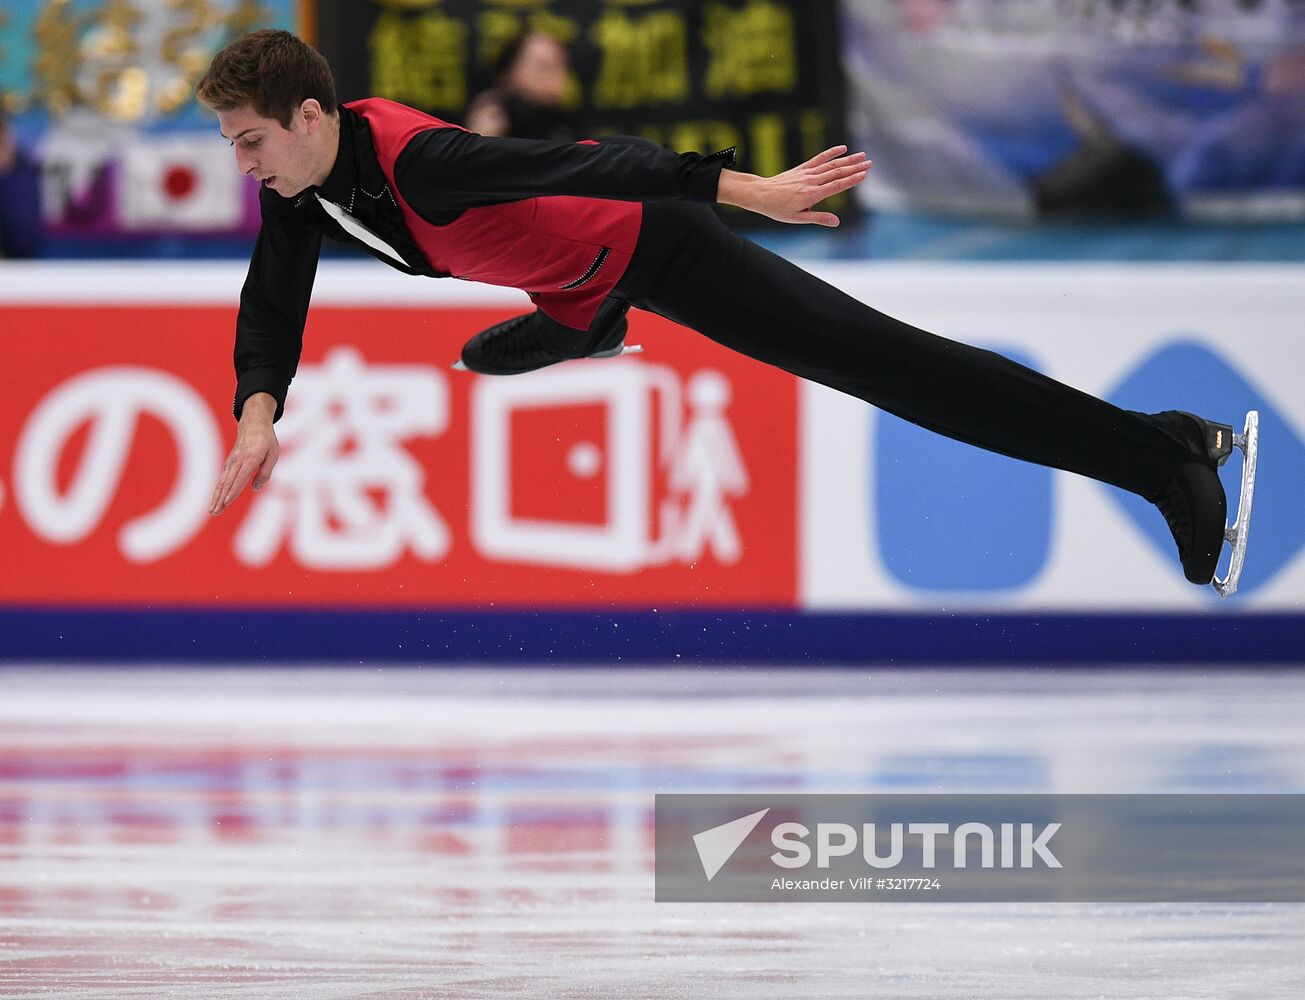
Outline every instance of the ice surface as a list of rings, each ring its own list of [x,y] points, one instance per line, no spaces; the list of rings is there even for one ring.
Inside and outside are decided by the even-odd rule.
[[[7,668],[0,672],[0,997],[380,998],[542,996],[573,997],[1252,998],[1305,996],[1305,905],[655,904],[652,899],[652,794],[669,791],[1120,792],[1305,791],[1305,674],[1295,672],[648,670],[140,670]]]

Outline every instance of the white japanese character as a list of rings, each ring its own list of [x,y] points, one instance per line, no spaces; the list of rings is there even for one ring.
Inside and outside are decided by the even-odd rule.
[[[374,569],[394,564],[407,550],[426,562],[442,560],[449,548],[449,529],[424,495],[425,469],[400,443],[408,438],[441,434],[448,423],[448,392],[442,377],[432,367],[411,365],[369,365],[353,348],[331,350],[320,366],[301,366],[278,429],[283,451],[273,480],[258,498],[234,540],[237,556],[248,565],[266,565],[288,538],[291,553],[301,565],[322,570]]]

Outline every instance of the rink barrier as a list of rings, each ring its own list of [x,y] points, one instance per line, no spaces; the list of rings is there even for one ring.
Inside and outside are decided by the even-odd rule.
[[[525,305],[519,293],[460,282],[418,282],[378,267],[324,265],[294,397],[330,427],[332,391],[405,401],[416,377],[420,423],[385,438],[393,463],[418,474],[383,484],[415,517],[366,550],[336,524],[286,515],[314,484],[356,481],[282,459],[273,488],[213,520],[205,512],[231,431],[230,331],[243,265],[12,265],[0,269],[0,324],[21,341],[26,363],[2,374],[8,410],[0,441],[0,660],[374,662],[885,664],[1290,663],[1305,657],[1305,398],[1299,394],[1301,266],[824,265],[821,275],[893,315],[999,350],[1133,410],[1164,404],[1214,414],[1261,413],[1264,462],[1246,575],[1229,603],[1183,580],[1164,521],[1143,501],[1089,480],[1018,463],[934,436],[847,397],[750,361],[645,313],[632,320],[649,351],[637,358],[564,366],[525,380],[476,379],[447,367],[467,335]],[[83,427],[126,413],[134,432],[88,462]],[[733,441],[746,476],[700,445]]]
[[[832,667],[957,665],[1030,667],[1144,663],[1149,666],[1298,664],[1305,653],[1305,615],[1266,613],[1223,617],[1195,614],[996,614],[798,613],[772,610],[736,611],[433,610],[427,613],[353,609],[212,611],[194,610],[11,609],[0,610],[0,662],[170,663],[179,661],[290,664],[424,663],[596,665],[685,664],[828,666]]]

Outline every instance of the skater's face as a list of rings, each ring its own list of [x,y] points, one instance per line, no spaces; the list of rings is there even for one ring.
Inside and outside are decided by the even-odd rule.
[[[283,197],[293,197],[311,186],[320,185],[330,173],[338,147],[338,117],[325,115],[317,101],[309,99],[294,113],[288,129],[275,119],[262,117],[250,105],[217,112],[222,135],[231,142],[235,150],[237,169],[243,174],[253,177]]]

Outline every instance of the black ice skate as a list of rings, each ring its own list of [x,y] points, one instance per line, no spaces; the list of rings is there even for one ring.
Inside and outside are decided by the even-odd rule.
[[[608,358],[643,350],[638,345],[626,346],[628,303],[615,299],[607,299],[600,308],[588,332],[568,328],[554,321],[541,311],[515,317],[490,327],[472,337],[463,347],[460,360],[452,367],[488,375],[515,375],[539,369],[565,361],[583,358]]]
[[[1198,585],[1210,584],[1224,598],[1236,591],[1243,568],[1253,500],[1258,446],[1258,411],[1249,411],[1242,434],[1235,434],[1231,426],[1204,420],[1191,414],[1174,412],[1158,416],[1188,440],[1194,459],[1181,467],[1155,502],[1165,517],[1175,541],[1187,580]],[[1217,470],[1228,461],[1234,446],[1244,453],[1238,512],[1232,526],[1227,526],[1227,501]],[[1224,541],[1232,547],[1227,576],[1220,580],[1215,574]]]

